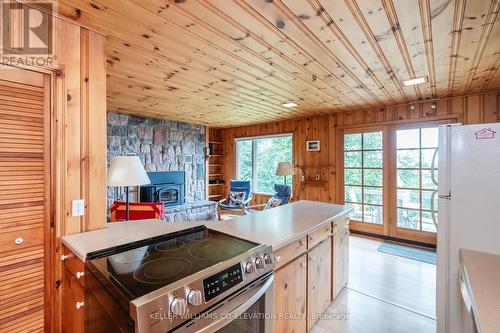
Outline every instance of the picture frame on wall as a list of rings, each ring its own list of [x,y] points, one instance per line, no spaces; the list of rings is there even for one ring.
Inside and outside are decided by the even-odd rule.
[[[306,141],[306,150],[309,151],[320,151],[320,141],[318,140],[312,140],[310,141]]]

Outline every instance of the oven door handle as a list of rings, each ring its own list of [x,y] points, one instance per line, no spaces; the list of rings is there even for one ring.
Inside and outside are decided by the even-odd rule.
[[[210,333],[215,332],[227,325],[233,320],[246,311],[260,299],[269,289],[273,283],[273,275],[270,275],[266,280],[262,281],[234,298],[237,299],[246,298],[246,300],[235,308],[231,308],[232,299],[215,310],[215,311],[208,313],[208,316],[219,317],[215,320],[206,318],[206,317],[199,320],[192,324],[184,325],[174,332],[197,333]]]

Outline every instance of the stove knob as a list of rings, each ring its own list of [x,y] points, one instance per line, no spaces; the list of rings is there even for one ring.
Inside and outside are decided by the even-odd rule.
[[[251,274],[255,272],[255,268],[253,264],[254,263],[249,262],[245,265],[245,269],[246,273]]]
[[[176,297],[174,297],[174,298],[170,304],[170,310],[173,314],[181,316],[185,314],[186,310],[186,301],[183,299]]]
[[[266,263],[264,259],[265,258],[259,257],[258,256],[255,260],[255,262],[257,269],[264,269],[266,267]]]
[[[187,299],[188,299],[188,303],[195,306],[198,306],[202,304],[202,295],[201,291],[193,289],[191,289],[188,294]]]
[[[272,255],[273,254],[265,254],[264,256],[264,260],[266,264],[270,265],[274,264],[274,259]]]

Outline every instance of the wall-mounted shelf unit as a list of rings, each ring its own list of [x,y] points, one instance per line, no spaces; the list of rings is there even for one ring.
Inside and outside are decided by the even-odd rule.
[[[207,163],[207,198],[210,200],[219,200],[224,197],[223,160],[223,149],[221,133],[221,129],[208,128],[208,136]]]

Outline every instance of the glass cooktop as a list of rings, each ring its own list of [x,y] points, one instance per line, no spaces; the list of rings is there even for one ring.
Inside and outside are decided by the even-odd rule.
[[[127,294],[130,299],[134,299],[223,261],[239,255],[259,245],[226,234],[200,227],[189,231],[165,236],[161,238],[156,238],[149,243],[139,245],[131,249],[118,248],[107,251],[101,255],[92,253],[90,262],[114,284]]]

